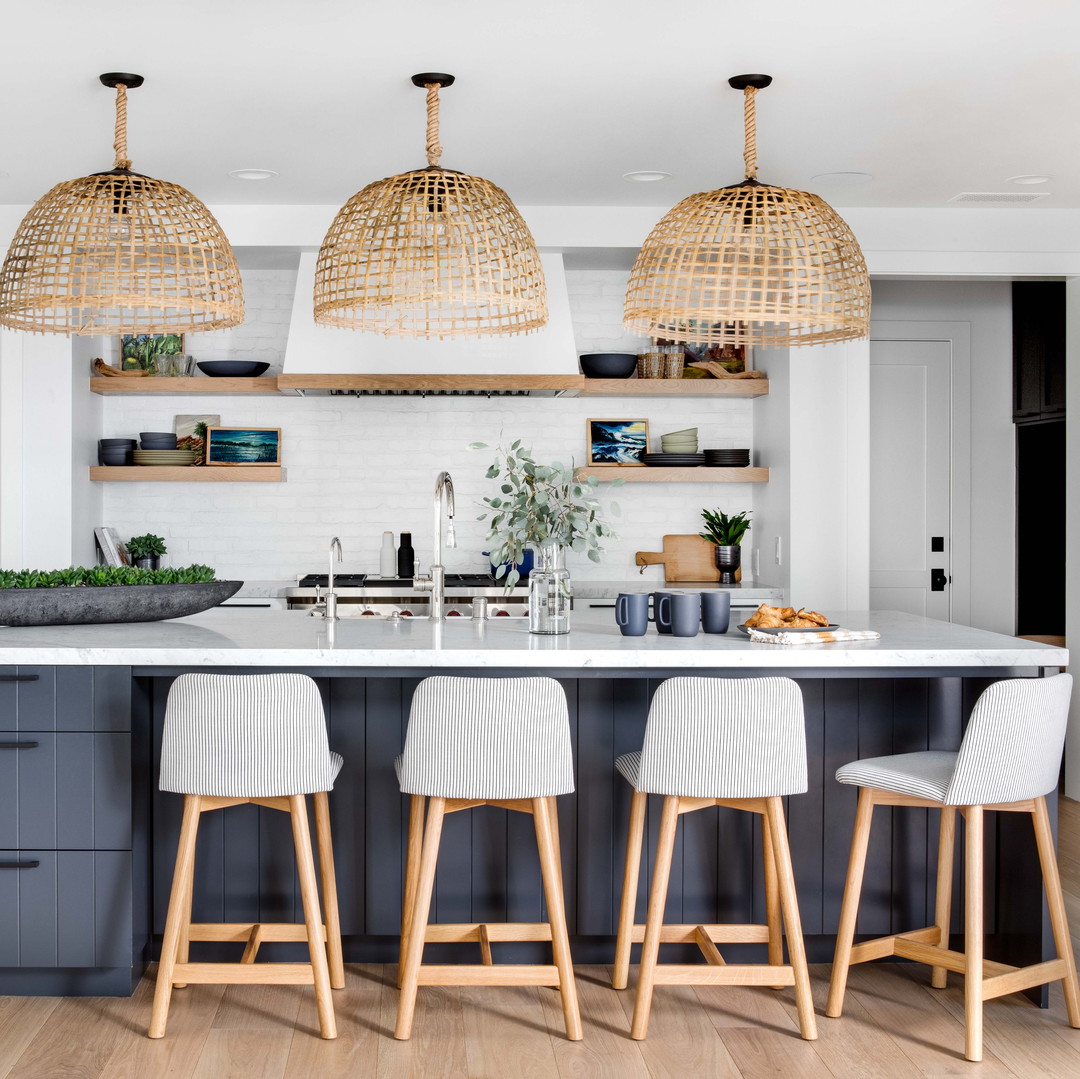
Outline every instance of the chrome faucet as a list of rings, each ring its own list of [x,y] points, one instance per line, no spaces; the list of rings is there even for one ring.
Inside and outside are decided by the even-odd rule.
[[[324,618],[329,621],[336,621],[338,617],[336,612],[337,598],[334,588],[334,579],[335,551],[337,564],[343,561],[343,553],[339,538],[335,536],[330,542],[328,576],[328,587],[324,599]]]
[[[443,470],[437,477],[434,494],[434,557],[430,575],[426,577],[418,576],[414,578],[414,586],[419,590],[431,592],[429,617],[433,621],[441,621],[445,615],[445,568],[442,563],[444,547],[457,548],[454,526],[455,505],[453,481],[449,473]],[[443,531],[443,511],[444,500],[447,525],[445,541]]]

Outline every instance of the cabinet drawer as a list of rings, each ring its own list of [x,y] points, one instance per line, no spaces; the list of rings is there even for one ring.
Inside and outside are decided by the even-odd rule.
[[[25,850],[0,850],[0,968],[25,967],[106,967],[129,966],[132,962],[132,857],[129,852]]]
[[[69,666],[20,666],[0,666],[0,731],[130,731],[130,672],[128,668]]]
[[[0,847],[77,850],[129,850],[131,846],[131,735],[120,733],[69,733],[0,733]]]

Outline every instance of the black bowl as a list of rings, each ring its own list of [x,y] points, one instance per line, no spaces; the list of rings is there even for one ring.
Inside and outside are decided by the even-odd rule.
[[[105,466],[124,466],[133,464],[133,455],[129,452],[122,452],[117,454],[105,453],[99,453],[99,464]]]
[[[148,431],[139,433],[139,438],[143,441],[170,440],[175,440],[177,436],[172,432],[156,432]]]
[[[254,377],[262,375],[271,365],[267,362],[241,361],[235,360],[231,361],[224,360],[220,361],[203,361],[196,364],[200,371],[211,377]]]
[[[628,378],[634,373],[637,363],[636,354],[612,353],[583,354],[579,358],[582,373],[589,378],[604,378],[617,379]]]
[[[137,444],[137,439],[123,438],[104,438],[99,440],[99,447],[132,448]]]

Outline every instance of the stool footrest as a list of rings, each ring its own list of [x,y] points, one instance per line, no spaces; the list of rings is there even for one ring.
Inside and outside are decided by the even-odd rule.
[[[535,986],[539,985],[560,986],[561,982],[558,968],[553,965],[517,965],[513,964],[475,965],[423,965],[419,966],[418,985],[470,986],[474,985],[497,986]]]
[[[655,984],[699,984],[780,986],[795,985],[794,969],[789,965],[747,964],[706,965],[692,964],[656,964],[654,980]]]
[[[269,963],[251,964],[229,963],[176,963],[173,972],[172,984],[273,984],[314,985],[314,976],[312,966],[306,963]]]
[[[962,974],[966,973],[967,959],[963,952],[943,948],[902,937],[896,937],[894,954],[899,957]],[[984,959],[982,973],[984,977],[1010,974],[1022,968],[1018,968]]]
[[[1016,969],[1011,972],[985,977],[982,984],[982,998],[986,1000],[1038,986],[1050,982],[1060,980],[1068,976],[1068,968],[1064,959],[1053,960]]]
[[[941,938],[941,931],[936,925],[899,934],[895,934],[862,942],[852,947],[850,963],[855,964],[892,956],[899,955],[898,942],[903,941],[931,946],[936,946]],[[941,966],[945,964],[933,964]]]
[[[192,923],[190,927],[189,941],[207,941],[247,943],[251,937],[253,930],[258,930],[260,943],[279,942],[307,942],[307,931],[304,923]],[[322,940],[326,942],[326,933],[325,926],[320,927]]]
[[[742,924],[717,924],[709,925],[687,924],[666,924],[661,927],[660,938],[661,943],[698,943],[698,930],[703,928],[714,943],[768,943],[770,938],[768,925]],[[645,924],[634,924],[631,933],[631,939],[635,944],[644,941]]]
[[[428,923],[425,932],[425,943],[458,943],[463,942],[482,943],[482,937],[486,936],[487,941],[493,943],[507,941],[552,941],[551,927],[549,923]]]

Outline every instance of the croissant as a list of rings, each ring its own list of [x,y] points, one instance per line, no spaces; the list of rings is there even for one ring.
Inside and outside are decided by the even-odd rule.
[[[797,613],[796,618],[806,620],[813,624],[819,625],[823,627],[828,625],[829,621],[827,617],[817,612],[804,609],[800,609]]]
[[[785,628],[800,629],[804,628],[809,629],[813,628],[816,629],[822,628],[819,623],[802,617],[796,617],[795,619],[784,623]]]

